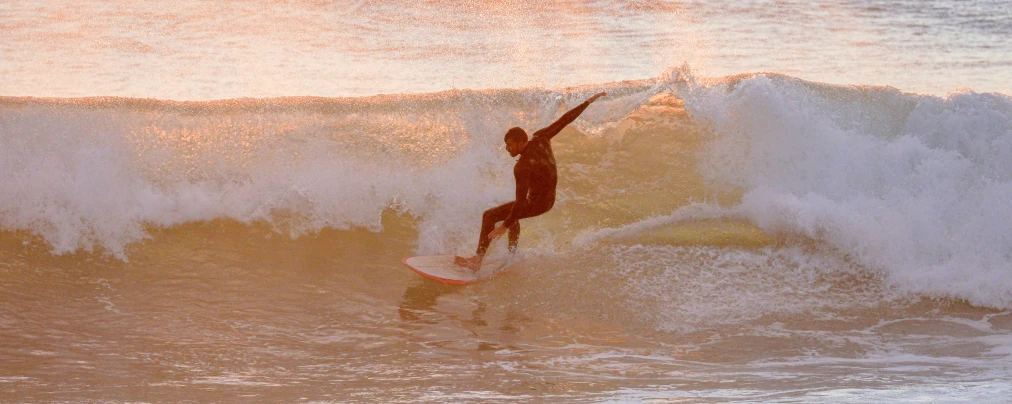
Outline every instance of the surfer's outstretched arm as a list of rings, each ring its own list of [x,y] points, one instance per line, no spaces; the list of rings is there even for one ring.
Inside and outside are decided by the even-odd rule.
[[[549,126],[537,131],[532,135],[543,137],[549,140],[559,133],[564,128],[571,123],[592,103],[607,93],[602,92],[592,96],[583,103],[567,112]]]

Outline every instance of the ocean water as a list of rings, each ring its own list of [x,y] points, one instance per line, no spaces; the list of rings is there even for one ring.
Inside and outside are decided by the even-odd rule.
[[[1012,394],[1012,60],[1012,4],[998,1],[480,2],[293,1],[2,2],[0,10],[0,402],[1007,402]],[[512,125],[537,130],[599,90],[609,92],[553,140],[560,176],[557,204],[550,213],[523,221],[518,262],[501,278],[468,287],[449,287],[418,277],[399,262],[406,255],[472,252],[482,211],[513,198],[512,161],[503,147],[502,134]]]

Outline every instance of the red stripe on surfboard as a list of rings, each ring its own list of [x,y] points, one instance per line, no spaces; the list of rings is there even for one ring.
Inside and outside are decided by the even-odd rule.
[[[408,268],[422,276],[435,281],[446,284],[458,286],[464,286],[482,282],[497,278],[509,272],[509,266],[500,269],[496,271],[490,276],[468,281],[466,280],[459,280],[439,277],[422,271],[414,267],[407,263],[407,260],[415,257],[406,257],[402,259],[402,263]]]
[[[427,278],[446,284],[461,286],[468,285],[482,281],[487,279],[483,278],[479,278],[472,281],[460,280],[439,277],[422,271],[414,267],[407,263],[407,260],[415,257],[406,257],[402,259],[402,263],[410,269],[415,272]]]

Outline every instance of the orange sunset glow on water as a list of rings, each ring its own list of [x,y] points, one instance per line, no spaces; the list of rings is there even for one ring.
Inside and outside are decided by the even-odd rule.
[[[1009,0],[562,0],[556,1],[240,0],[0,1],[0,402],[147,403],[592,403],[694,402],[711,403],[1004,403],[1012,394],[1012,18]]]
[[[943,93],[966,87],[980,91],[1009,91],[1011,52],[1007,47],[1008,6],[998,2],[993,10],[959,2],[926,8],[902,1],[888,10],[871,1],[788,2],[566,1],[534,2],[496,2],[304,1],[188,1],[171,2],[137,1],[113,2],[67,1],[18,2],[0,5],[4,40],[0,47],[0,95],[70,97],[107,95],[185,100],[304,95],[337,96],[427,92],[472,88],[555,87],[651,78],[684,64],[706,77],[763,71],[772,71],[835,84],[888,85],[914,92]]]

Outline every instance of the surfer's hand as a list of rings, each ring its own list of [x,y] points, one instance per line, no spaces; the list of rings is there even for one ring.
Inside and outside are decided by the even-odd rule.
[[[604,92],[601,92],[594,95],[587,100],[588,103],[592,103],[598,99],[599,98],[606,95],[608,93]]]
[[[488,238],[489,240],[493,240],[497,238],[506,232],[507,228],[501,225],[495,228],[495,229],[488,233]]]

